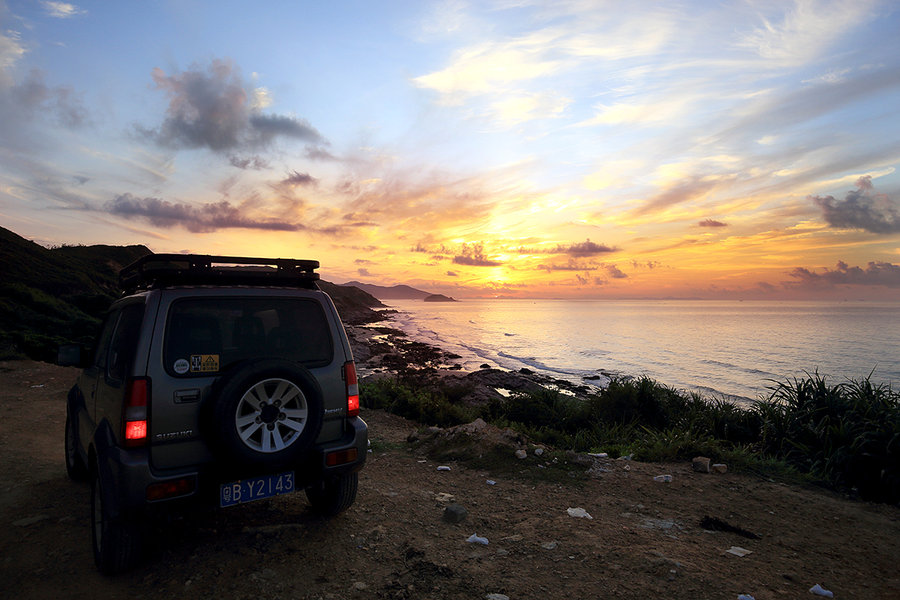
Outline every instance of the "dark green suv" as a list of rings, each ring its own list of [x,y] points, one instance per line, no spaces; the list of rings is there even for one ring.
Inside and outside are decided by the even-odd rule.
[[[71,345],[60,349],[60,363],[85,368],[68,395],[65,449],[67,471],[73,479],[91,479],[92,538],[95,563],[104,574],[126,570],[139,559],[146,522],[155,509],[199,502],[227,507],[304,489],[313,509],[326,515],[338,514],[355,502],[358,475],[367,455],[367,425],[360,419],[356,371],[347,337],[331,298],[317,288],[317,261],[159,254],[146,256],[123,270],[120,276],[125,295],[109,309],[93,350]]]

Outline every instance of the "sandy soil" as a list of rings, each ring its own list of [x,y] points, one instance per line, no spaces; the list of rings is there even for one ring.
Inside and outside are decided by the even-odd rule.
[[[373,443],[355,507],[332,521],[313,516],[301,494],[200,514],[160,528],[144,562],[132,572],[109,579],[95,571],[90,550],[88,486],[67,480],[63,460],[64,399],[77,371],[40,363],[0,361],[0,598],[325,598],[482,598],[499,593],[512,599],[575,598],[734,599],[745,593],[758,599],[815,597],[807,591],[816,583],[833,592],[835,598],[900,599],[900,508],[850,500],[824,490],[779,484],[743,474],[694,474],[689,464],[642,464],[625,461],[585,461],[583,465],[554,465],[544,456],[480,466],[433,457],[428,437],[413,445],[406,441],[417,425],[379,411],[365,411]],[[713,517],[760,538],[701,528],[702,518]],[[462,523],[450,524],[441,518],[449,501],[465,506],[469,514]],[[569,516],[567,508],[583,508],[593,519]],[[475,533],[489,541],[488,545],[466,542]],[[727,552],[734,546],[751,551],[743,557]],[[670,484],[652,480],[658,474],[672,474]]]

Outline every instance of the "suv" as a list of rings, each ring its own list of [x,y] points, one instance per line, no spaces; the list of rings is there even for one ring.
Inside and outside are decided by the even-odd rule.
[[[314,511],[333,516],[353,504],[367,449],[367,425],[360,419],[356,371],[347,337],[331,298],[317,288],[317,261],[166,254],[151,254],[122,269],[119,280],[126,294],[110,307],[92,352],[79,345],[60,347],[59,364],[84,368],[68,395],[65,434],[66,468],[71,479],[91,479],[92,548],[97,566],[103,574],[124,571],[138,560],[148,516],[164,507],[177,508],[196,502],[227,507],[304,489]]]

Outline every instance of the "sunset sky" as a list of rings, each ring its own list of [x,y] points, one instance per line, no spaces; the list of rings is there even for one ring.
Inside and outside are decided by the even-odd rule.
[[[0,225],[40,244],[143,244],[155,251],[319,259],[323,279],[391,285],[401,283],[458,297],[721,298],[726,299],[900,299],[900,2],[755,0],[713,1],[245,2],[189,0],[66,2],[0,0]]]

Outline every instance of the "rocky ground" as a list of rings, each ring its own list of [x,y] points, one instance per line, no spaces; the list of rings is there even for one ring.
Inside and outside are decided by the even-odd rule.
[[[0,363],[0,598],[281,598],[285,599],[398,598],[599,598],[734,599],[745,593],[757,599],[813,598],[808,589],[818,584],[838,598],[900,599],[900,508],[854,501],[822,489],[778,483],[750,475],[695,473],[689,464],[650,464],[574,455],[548,448],[539,456],[526,440],[478,423],[451,430],[425,430],[392,414],[363,409],[373,442],[355,506],[335,519],[323,520],[310,512],[303,493],[191,516],[158,526],[142,564],[130,573],[108,579],[93,569],[88,521],[89,487],[67,480],[63,460],[64,399],[77,371],[27,360]],[[372,373],[411,359],[452,367],[452,357],[404,342],[395,332],[350,328],[361,367]],[[513,377],[487,372],[471,376],[485,388],[535,384],[527,375]],[[444,516],[450,504],[459,505],[451,522]],[[670,483],[653,480],[657,475],[672,475]],[[525,450],[526,458],[515,458],[515,450]]]

